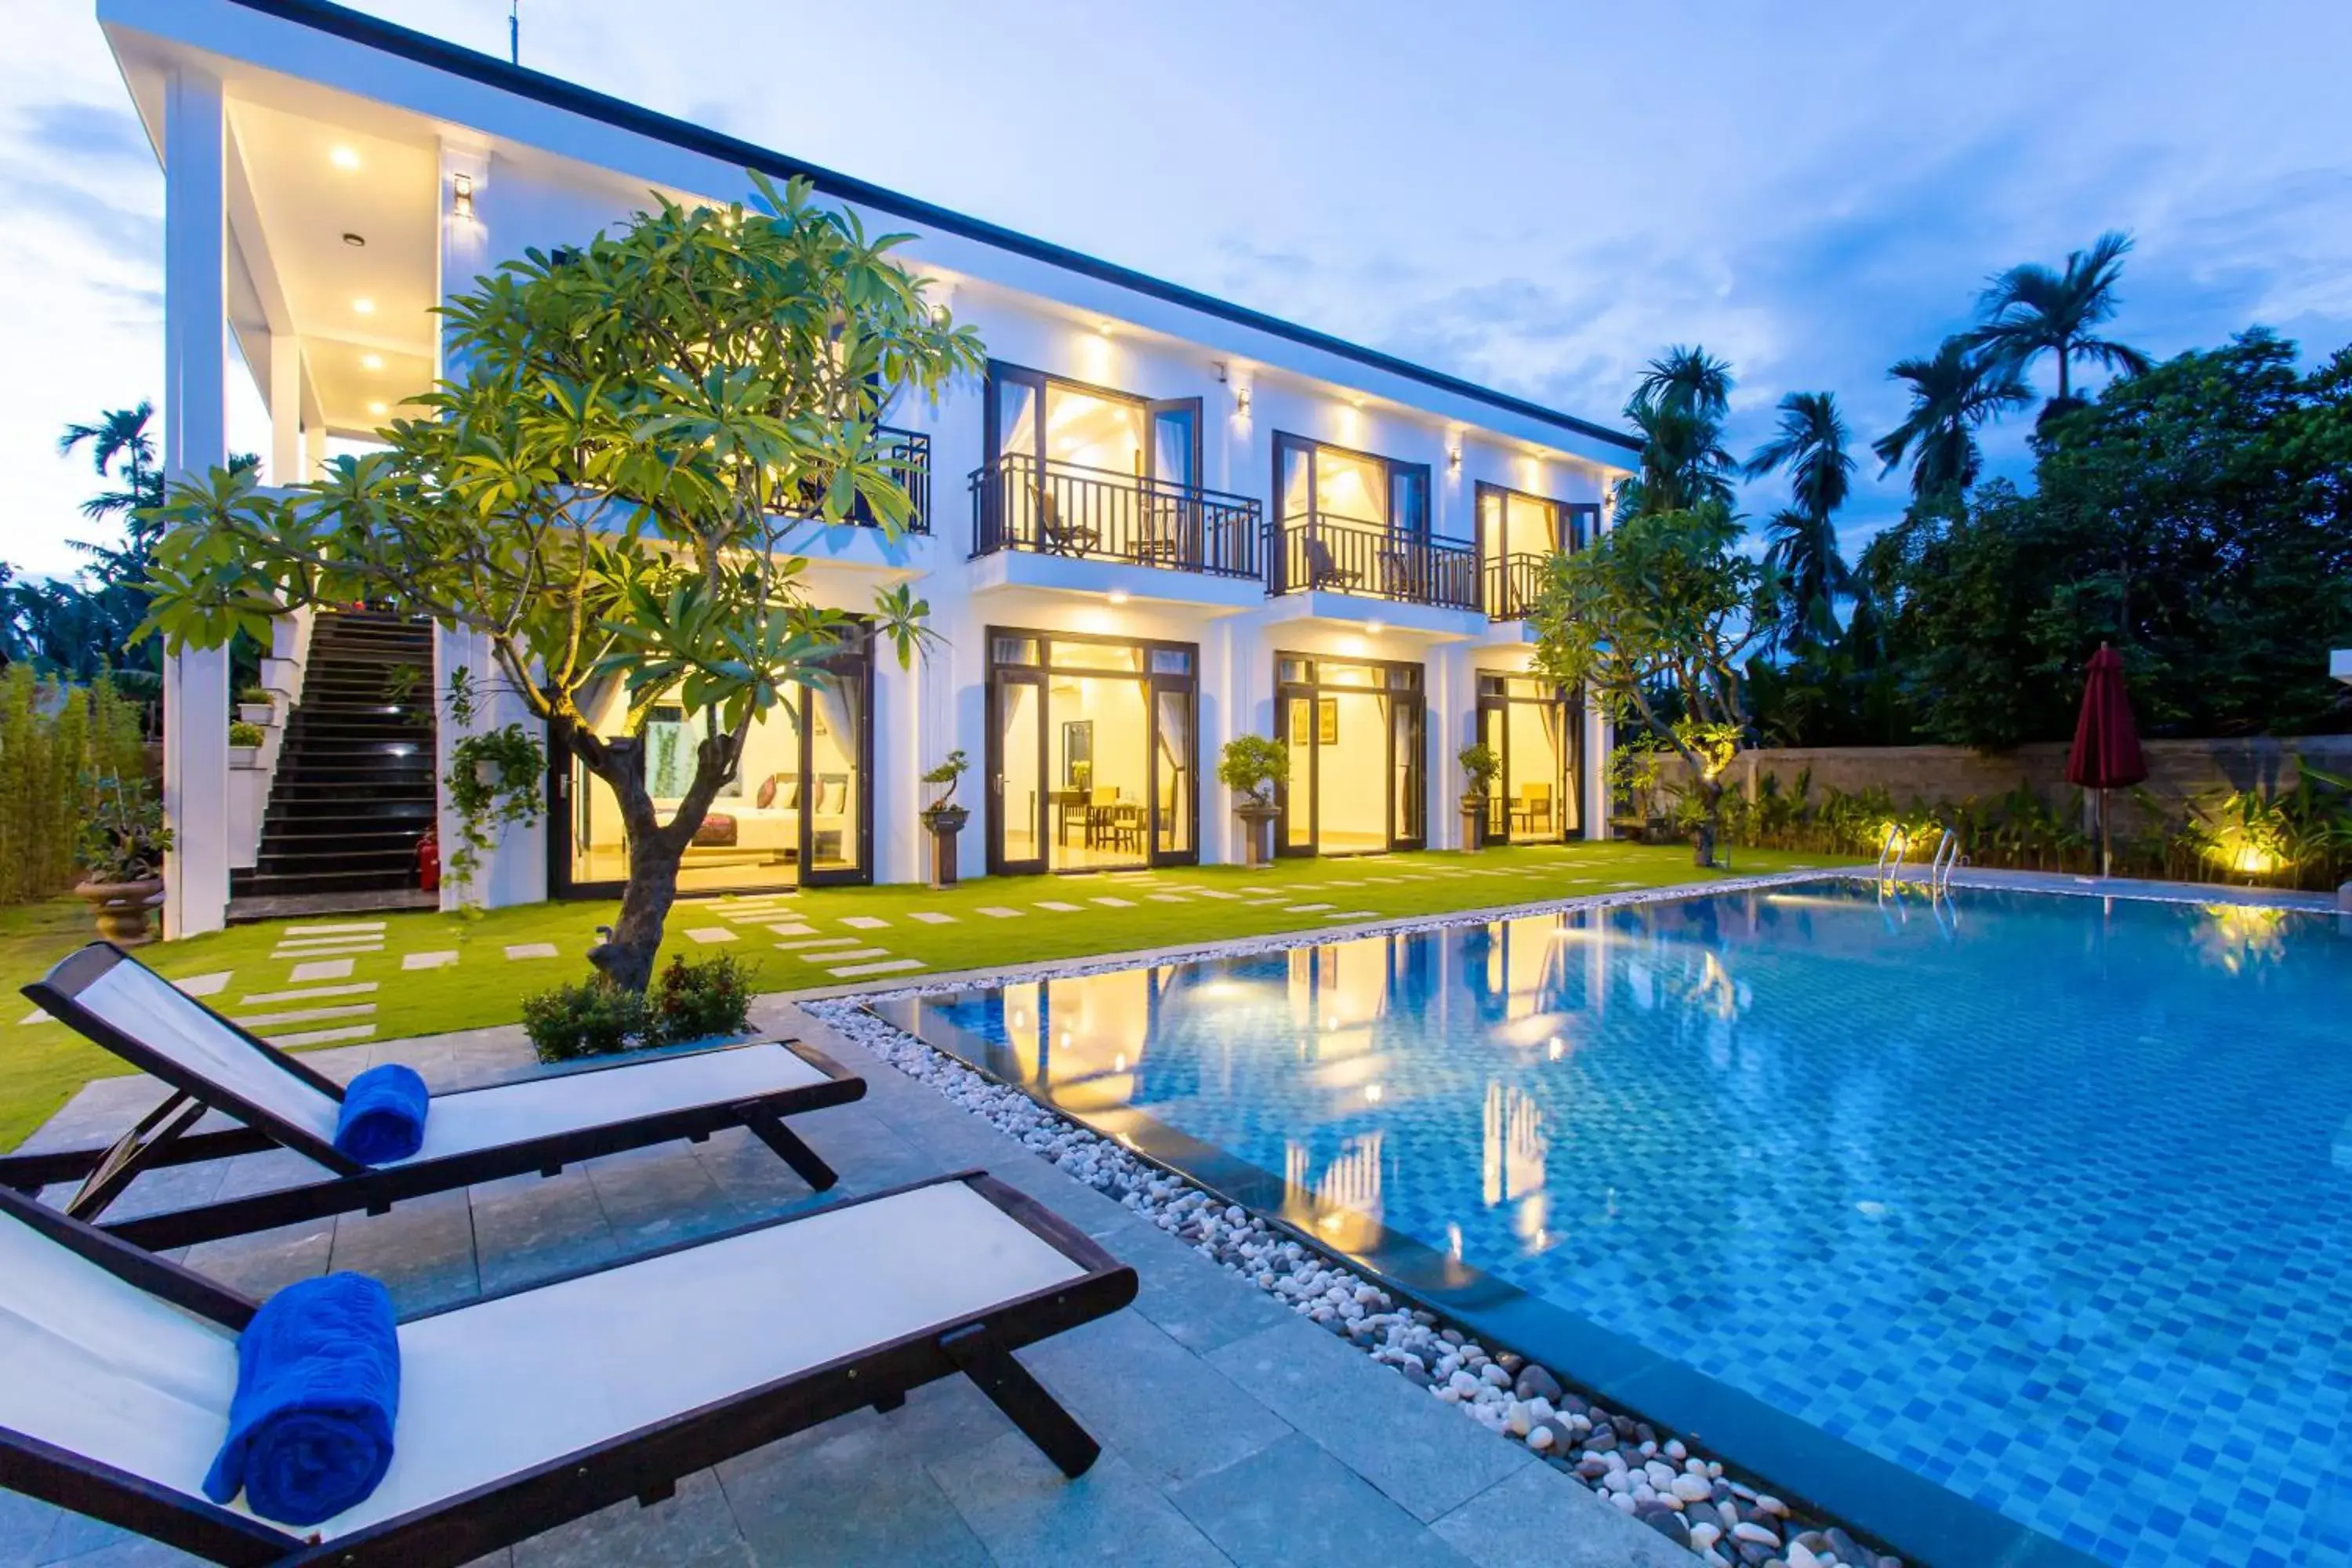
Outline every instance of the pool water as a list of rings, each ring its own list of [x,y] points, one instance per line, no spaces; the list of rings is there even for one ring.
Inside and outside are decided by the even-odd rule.
[[[1297,1211],[1344,1248],[1382,1230],[1417,1240],[2095,1557],[2119,1564],[2352,1563],[2352,940],[2332,917],[2273,910],[1968,890],[1939,910],[1850,882],[1583,911],[961,994],[942,1015],[1014,1075],[1078,1112],[1134,1111],[1288,1182]]]

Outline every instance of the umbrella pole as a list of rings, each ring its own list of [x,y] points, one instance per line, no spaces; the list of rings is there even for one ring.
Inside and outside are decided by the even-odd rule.
[[[2103,786],[2099,792],[2099,819],[2103,877],[2112,877],[2112,861],[2108,790]]]

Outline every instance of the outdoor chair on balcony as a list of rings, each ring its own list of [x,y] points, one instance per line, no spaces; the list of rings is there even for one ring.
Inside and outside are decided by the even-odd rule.
[[[793,1041],[749,1044],[536,1078],[430,1098],[423,1145],[411,1158],[369,1166],[339,1151],[334,1141],[344,1090],[331,1079],[227,1020],[110,943],[88,945],[22,990],[45,1011],[170,1087],[170,1096],[112,1145],[0,1158],[0,1187],[31,1194],[55,1183],[82,1182],[65,1212],[93,1224],[142,1171],[279,1148],[305,1157],[317,1168],[305,1180],[259,1193],[144,1213],[104,1225],[107,1232],[157,1250],[354,1211],[383,1214],[397,1202],[534,1171],[548,1176],[580,1160],[746,1127],[816,1191],[834,1185],[835,1173],[782,1122],[784,1117],[862,1099],[866,1084],[819,1051]],[[199,1128],[210,1110],[236,1125]]]
[[[1405,551],[1399,549],[1383,549],[1378,552],[1377,560],[1380,574],[1380,592],[1387,597],[1410,600],[1420,596],[1415,593],[1412,563]]]
[[[921,1384],[962,1373],[1070,1478],[1085,1473],[1099,1453],[1096,1443],[1012,1352],[1122,1309],[1137,1295],[1137,1277],[1083,1233],[1025,1195],[981,1173],[962,1173],[847,1201],[410,1317],[394,1328],[398,1387],[389,1468],[363,1499],[315,1525],[282,1526],[205,1496],[206,1470],[228,1434],[243,1331],[259,1309],[255,1300],[20,1195],[0,1190],[0,1484],[223,1564],[352,1568],[453,1568],[614,1503],[667,1500],[682,1477],[866,1406],[887,1414]]]
[[[1099,548],[1100,535],[1097,530],[1081,523],[1067,522],[1063,520],[1057,499],[1041,485],[1034,488],[1041,546],[1049,552],[1070,555],[1088,553]]]
[[[1310,532],[1300,539],[1301,550],[1307,574],[1307,587],[1310,589],[1334,589],[1343,592],[1350,591],[1362,582],[1361,571],[1339,568],[1334,562],[1327,543]]]

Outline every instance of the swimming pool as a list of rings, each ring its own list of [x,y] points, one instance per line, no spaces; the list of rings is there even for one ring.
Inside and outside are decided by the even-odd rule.
[[[911,1016],[924,1036],[1254,1200],[1389,1272],[1538,1327],[1548,1310],[1769,1407],[1790,1433],[1822,1433],[2053,1539],[2117,1564],[2352,1563],[2352,942],[2332,917],[2273,910],[1962,889],[1942,912],[1848,881],[1500,921],[930,998]],[[1788,1442],[1787,1464],[1826,1467],[1841,1445]],[[1785,1475],[1828,1504],[1835,1477]]]

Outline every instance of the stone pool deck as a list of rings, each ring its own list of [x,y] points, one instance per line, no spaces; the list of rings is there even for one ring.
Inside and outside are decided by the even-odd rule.
[[[1347,1563],[1487,1568],[1687,1568],[1697,1561],[1561,1474],[1209,1263],[1141,1216],[1085,1186],[782,999],[763,999],[753,1011],[761,1032],[806,1038],[866,1078],[866,1099],[793,1122],[841,1174],[841,1196],[958,1169],[983,1166],[1080,1226],[1140,1275],[1136,1306],[1023,1353],[1024,1361],[1104,1445],[1104,1457],[1086,1478],[1068,1483],[984,1399],[960,1379],[930,1385],[887,1417],[865,1411],[687,1478],[667,1503],[616,1506],[487,1559],[514,1568],[620,1563],[671,1568],[758,1564],[1240,1565]],[[351,1215],[188,1249],[186,1263],[256,1294],[336,1268],[383,1278],[402,1311],[416,1311],[821,1202],[763,1147],[739,1131],[421,1200],[380,1217]],[[157,1568],[197,1560],[106,1526],[0,1491],[0,1568]],[[540,1072],[516,1026],[318,1051],[304,1059],[341,1079],[382,1061],[407,1061],[444,1091]],[[151,1079],[93,1081],[24,1147],[28,1151],[114,1136],[162,1093]],[[118,1210],[272,1186],[297,1166],[275,1153],[142,1176]]]

